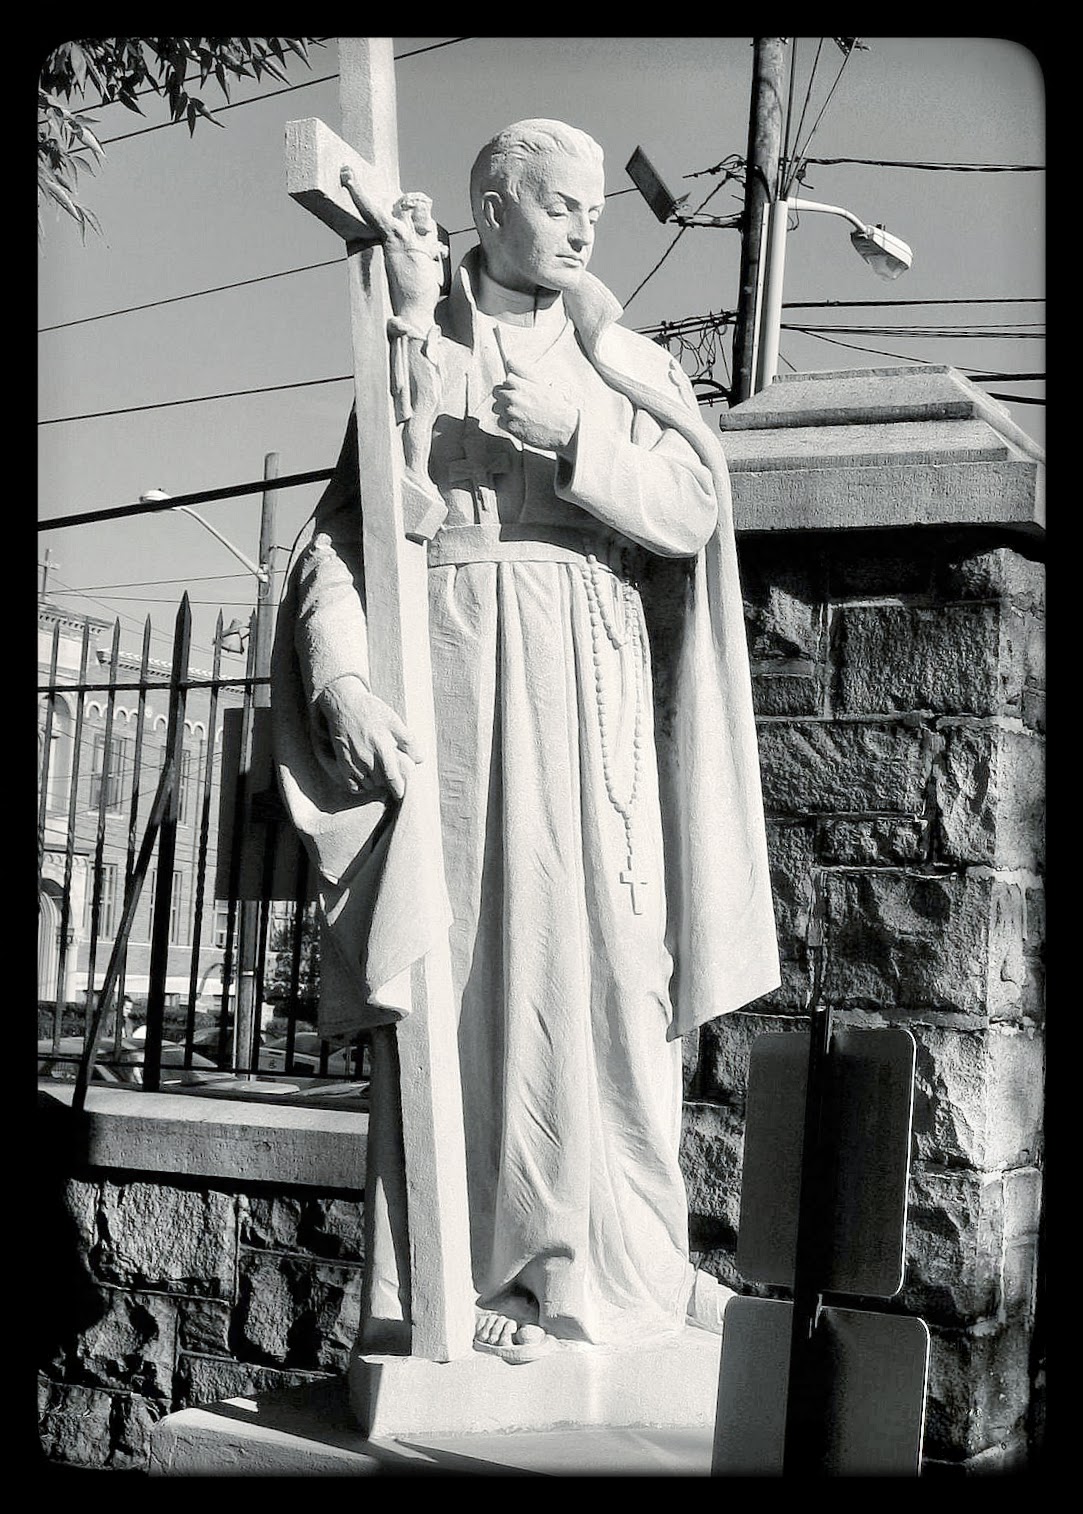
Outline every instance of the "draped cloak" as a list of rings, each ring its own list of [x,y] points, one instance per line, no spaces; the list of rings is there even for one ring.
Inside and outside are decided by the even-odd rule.
[[[603,382],[664,429],[683,437],[712,479],[718,509],[715,531],[693,559],[648,558],[640,581],[653,663],[658,792],[663,832],[668,950],[673,959],[667,1037],[672,1040],[771,991],[780,982],[750,681],[728,472],[720,441],[702,422],[688,380],[674,360],[655,343],[616,324],[622,308],[601,282],[586,272],[563,301],[581,350]],[[422,864],[432,841],[423,835],[408,790],[402,802],[347,794],[333,776],[331,757],[311,703],[317,690],[345,672],[367,679],[357,429],[351,421],[335,475],[319,504],[311,555],[333,551],[320,522],[345,510],[356,519],[357,555],[322,598],[318,642],[307,636],[301,562],[288,583],[278,621],[272,672],[272,722],[278,778],[288,809],[317,869],[321,903],[321,1034],[335,1037],[396,1020],[409,1011],[409,968],[452,923],[443,881]],[[437,311],[445,339],[471,344],[471,280],[479,258],[476,249],[464,259],[451,294]]]

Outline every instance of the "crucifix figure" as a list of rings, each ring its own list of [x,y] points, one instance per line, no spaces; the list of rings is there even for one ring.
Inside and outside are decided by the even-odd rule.
[[[679,365],[657,345],[618,324],[618,302],[587,270],[605,194],[601,148],[582,132],[554,120],[521,120],[481,148],[469,179],[478,238],[436,309],[441,386],[432,469],[446,514],[404,511],[406,467],[397,427],[384,259],[391,256],[395,177],[390,49],[383,39],[341,39],[344,143],[316,122],[292,125],[291,193],[346,237],[354,329],[357,411],[279,616],[274,696],[280,778],[290,811],[319,868],[322,926],[320,1027],[324,1035],[377,1027],[366,1205],[370,1235],[362,1345],[446,1360],[463,1345],[523,1366],[565,1348],[629,1348],[682,1330],[691,1289],[686,1198],[678,1160],[682,1034],[773,989],[778,971],[749,674],[725,460]],[[606,605],[621,600],[638,630],[620,643],[620,676],[607,682]],[[613,775],[635,770],[636,858],[628,859],[627,810]],[[505,449],[502,469],[472,439]],[[477,512],[460,484],[468,479],[487,507]],[[442,1335],[423,1324],[436,1315],[451,1321]]]

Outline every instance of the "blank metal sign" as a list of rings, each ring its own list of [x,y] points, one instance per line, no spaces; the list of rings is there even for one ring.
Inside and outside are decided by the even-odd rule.
[[[825,1066],[825,1276],[814,1280],[818,1291],[888,1298],[900,1290],[903,1278],[915,1049],[913,1038],[904,1028],[854,1029],[836,1029]],[[809,1039],[806,1033],[762,1034],[753,1043],[750,1058],[737,1264],[745,1279],[789,1288],[793,1286]]]

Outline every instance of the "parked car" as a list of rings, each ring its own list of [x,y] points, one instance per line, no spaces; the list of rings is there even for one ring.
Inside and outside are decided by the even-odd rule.
[[[100,1048],[93,1070],[93,1080],[102,1082],[141,1085],[145,1046],[142,1040],[124,1039],[121,1044],[119,1057],[115,1055],[111,1044]],[[38,1040],[38,1078],[75,1082],[84,1047],[82,1037],[62,1037],[58,1048],[54,1048],[51,1039]],[[178,1043],[162,1042],[161,1067],[171,1069],[185,1066],[184,1047]],[[194,1051],[191,1064],[197,1075],[209,1071],[217,1075],[217,1065],[201,1054]]]

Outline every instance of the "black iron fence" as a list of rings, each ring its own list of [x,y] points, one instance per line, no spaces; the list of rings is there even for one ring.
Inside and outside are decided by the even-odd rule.
[[[223,669],[223,618],[219,615],[210,670],[191,667],[191,613],[186,595],[177,612],[170,663],[150,659],[151,621],[145,623],[140,656],[120,652],[120,625],[40,605],[39,630],[53,629],[39,684],[39,845],[38,1074],[76,1079],[79,1104],[91,1079],[126,1082],[147,1090],[171,1089],[246,1096],[330,1094],[357,1083],[366,1072],[364,1045],[335,1049],[317,1036],[318,936],[306,863],[278,800],[269,755],[269,693],[265,659],[266,635],[250,634],[244,676]]]

